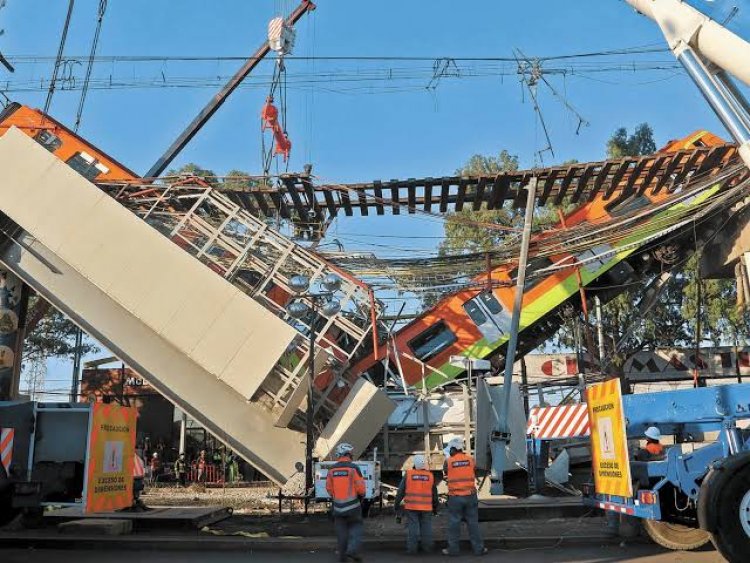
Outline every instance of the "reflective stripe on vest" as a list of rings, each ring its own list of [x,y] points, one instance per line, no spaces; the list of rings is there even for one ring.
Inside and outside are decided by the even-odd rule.
[[[458,496],[468,496],[476,493],[475,472],[475,463],[472,457],[460,452],[449,458],[447,462],[447,477],[448,491],[449,495]]]
[[[143,478],[145,473],[144,464],[141,458],[136,454],[134,454],[133,477],[136,478]]]
[[[346,513],[360,507],[360,502],[356,492],[355,481],[357,477],[356,472],[353,468],[347,467],[338,467],[334,466],[328,472],[327,479],[332,480],[332,494],[333,514],[340,514]]]
[[[433,510],[433,492],[434,476],[430,471],[424,470],[411,469],[406,471],[404,506],[406,510],[421,511],[429,512]]]

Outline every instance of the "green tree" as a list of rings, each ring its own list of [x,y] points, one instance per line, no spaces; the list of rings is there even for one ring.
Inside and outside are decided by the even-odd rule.
[[[614,159],[629,156],[640,156],[655,153],[656,147],[651,126],[647,123],[642,123],[636,127],[633,134],[628,135],[627,129],[623,127],[617,129],[607,143],[607,158]]]
[[[506,209],[492,210],[483,209],[476,211],[465,208],[458,212],[451,212],[446,217],[444,225],[445,239],[439,244],[439,254],[441,255],[490,251],[496,247],[505,235],[507,231],[490,229],[485,225],[511,226],[516,216],[515,211]],[[465,165],[456,171],[457,176],[493,176],[501,173],[517,171],[519,167],[518,157],[503,149],[497,156],[473,155]]]
[[[192,163],[188,163],[176,169],[171,169],[167,171],[166,176],[170,176],[172,177],[184,175],[191,175],[202,178],[210,184],[214,185],[218,184],[217,175],[213,170],[204,168],[198,164]]]
[[[42,313],[41,317],[26,335],[24,343],[23,358],[73,357],[75,350],[75,341],[78,327],[64,315],[53,307],[48,305],[37,295],[32,295],[29,300],[29,312],[38,311]],[[84,338],[81,350],[84,355],[100,351],[91,341]]]

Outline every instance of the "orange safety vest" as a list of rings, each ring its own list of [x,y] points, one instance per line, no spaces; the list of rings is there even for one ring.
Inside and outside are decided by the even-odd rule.
[[[476,493],[475,472],[475,463],[472,457],[462,452],[459,452],[449,458],[447,462],[447,476],[448,492],[449,496],[468,496]]]
[[[134,454],[133,477],[136,478],[143,478],[145,473],[144,464],[141,458],[136,454]]]
[[[357,467],[351,462],[345,459],[340,459],[337,463],[330,467],[326,479],[326,490],[331,495],[334,515],[341,515],[360,508],[360,497],[364,496],[366,491],[365,487],[365,483]]]
[[[429,512],[433,511],[433,495],[434,477],[432,473],[426,470],[411,469],[406,471],[406,476],[404,502],[405,509],[414,511]]]
[[[660,443],[648,442],[645,448],[648,453],[654,456],[660,456],[664,454],[664,447]]]

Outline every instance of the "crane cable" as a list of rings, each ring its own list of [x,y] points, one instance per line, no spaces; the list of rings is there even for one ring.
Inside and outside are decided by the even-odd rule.
[[[95,31],[87,64],[84,82],[82,88],[74,128],[74,132],[78,132],[80,125],[85,102],[89,87],[90,80],[94,64],[100,36],[103,20],[107,7],[107,0],[100,0],[97,15],[97,22]]]
[[[278,90],[279,105],[280,103],[279,122],[281,131],[288,139],[287,128],[287,92],[286,69],[283,55],[279,54],[274,69],[274,73],[271,82],[269,93],[266,104],[273,104]],[[264,128],[262,126],[261,135],[261,147],[263,158],[263,176],[267,178],[270,174],[271,165],[277,152],[273,138],[269,146],[266,145],[266,137],[263,133]],[[289,161],[286,157],[286,171],[288,171]]]
[[[53,72],[48,91],[43,112],[45,116],[48,113],[52,100],[55,91],[57,79],[60,67],[62,63],[62,59],[67,38],[75,2],[75,0],[69,0],[68,9],[55,61]]]

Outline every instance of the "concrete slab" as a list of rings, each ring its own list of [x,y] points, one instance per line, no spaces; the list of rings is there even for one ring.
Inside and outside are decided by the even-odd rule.
[[[218,506],[207,506],[203,507],[159,507],[140,512],[133,512],[125,511],[98,513],[88,515],[83,512],[81,507],[70,507],[58,509],[45,513],[45,521],[51,521],[66,522],[72,519],[76,521],[89,521],[96,520],[129,522],[136,530],[161,529],[197,529],[217,523],[230,517],[233,511],[229,508]]]
[[[130,534],[133,529],[133,523],[129,520],[116,520],[96,518],[83,519],[60,523],[57,527],[59,532],[66,535],[120,536]]]

